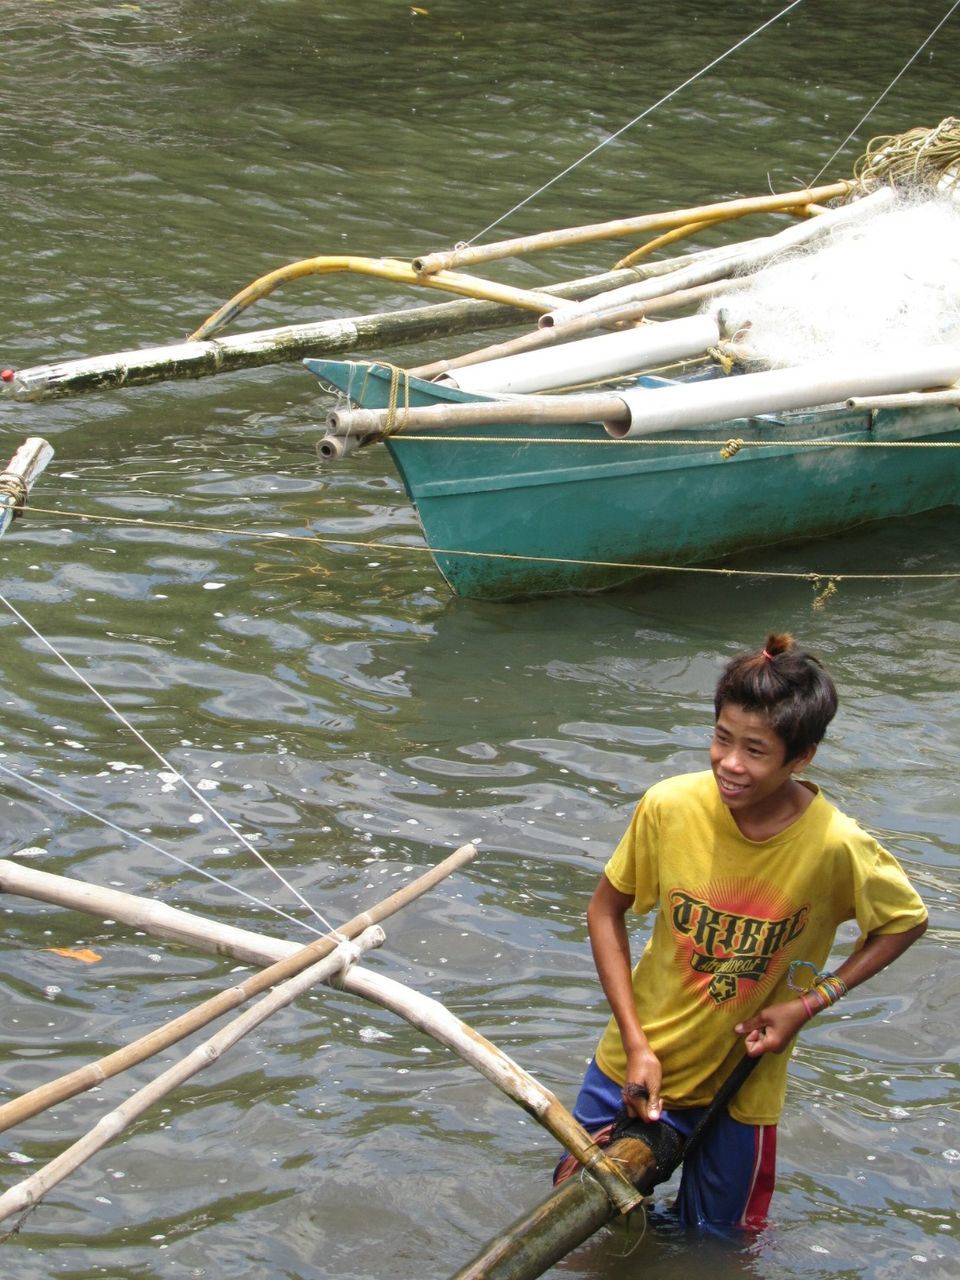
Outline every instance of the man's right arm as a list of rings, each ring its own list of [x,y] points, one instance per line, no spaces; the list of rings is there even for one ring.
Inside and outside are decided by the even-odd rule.
[[[661,1067],[647,1040],[637,1014],[633,993],[630,949],[625,917],[633,902],[633,896],[619,892],[603,874],[593,895],[587,911],[587,920],[594,960],[601,985],[619,1029],[627,1059],[627,1084],[639,1086],[647,1092],[648,1098],[632,1096],[625,1091],[624,1102],[628,1112],[642,1120],[658,1120],[660,1113]]]

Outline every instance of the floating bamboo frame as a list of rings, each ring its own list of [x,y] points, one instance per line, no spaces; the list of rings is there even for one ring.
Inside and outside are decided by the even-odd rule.
[[[394,912],[475,856],[474,846],[466,845],[414,882],[339,929],[336,937],[326,935],[305,948],[218,925],[213,921],[169,907],[155,913],[155,904],[136,896],[86,885],[6,861],[0,863],[0,889],[133,923],[148,932],[156,926],[164,937],[195,943],[202,948],[235,955],[238,944],[248,959],[267,961],[293,946],[294,953],[274,962],[270,967],[120,1050],[0,1106],[0,1129],[5,1129],[149,1057],[279,981],[298,974],[349,935]],[[601,1186],[616,1211],[627,1214],[641,1198],[619,1167],[602,1151],[555,1096],[488,1040],[433,1000],[382,976],[354,967],[340,976],[337,986],[398,1013],[459,1054],[536,1119],[579,1159]],[[123,1117],[122,1109],[64,1162],[62,1177],[74,1166],[70,1162],[90,1146],[90,1155],[107,1141]],[[8,1203],[25,1208],[24,1196],[33,1192],[21,1192]]]
[[[103,1117],[80,1139],[41,1168],[0,1195],[0,1221],[29,1208],[127,1128],[150,1108],[194,1075],[217,1061],[242,1038],[273,1014],[287,1006],[317,983],[330,981],[336,973],[355,963],[361,954],[384,943],[384,933],[378,925],[363,930],[356,941],[343,941],[327,956],[279,985],[254,1006],[242,1014]]]

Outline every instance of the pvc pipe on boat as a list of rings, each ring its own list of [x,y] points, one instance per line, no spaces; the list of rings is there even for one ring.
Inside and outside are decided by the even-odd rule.
[[[873,396],[952,386],[960,377],[960,354],[952,348],[941,347],[886,356],[880,355],[859,362],[831,359],[791,368],[750,373],[719,380],[674,385],[650,390],[622,390],[617,394],[629,410],[629,421],[604,421],[605,430],[614,439],[624,439],[658,431],[695,427],[737,418],[843,403],[854,397]]]
[[[527,393],[590,382],[652,368],[664,363],[700,355],[719,342],[720,330],[717,319],[709,314],[643,326],[566,343],[547,349],[493,359],[446,374],[439,381],[473,393]]]

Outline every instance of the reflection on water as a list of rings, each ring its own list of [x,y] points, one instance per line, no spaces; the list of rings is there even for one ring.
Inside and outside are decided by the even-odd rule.
[[[818,781],[900,855],[925,897],[933,926],[921,946],[802,1037],[783,1125],[775,1224],[757,1240],[730,1247],[673,1237],[660,1224],[602,1235],[557,1268],[579,1274],[835,1276],[955,1271],[956,1054],[945,1041],[960,981],[955,922],[960,623],[953,581],[901,576],[956,569],[957,512],[938,512],[827,543],[772,549],[734,563],[777,573],[890,574],[889,579],[848,580],[819,608],[812,584],[789,577],[659,576],[603,597],[496,606],[452,599],[421,546],[415,518],[384,458],[373,449],[321,474],[312,453],[324,407],[305,372],[292,368],[59,403],[4,406],[8,455],[26,434],[46,434],[58,451],[26,518],[3,540],[3,594],[327,917],[344,920],[467,838],[481,843],[473,866],[388,924],[388,945],[370,963],[446,1001],[570,1102],[605,1014],[586,948],[583,906],[639,791],[661,776],[702,763],[717,664],[773,627],[791,629],[828,660],[844,696],[841,712],[814,770]],[[15,366],[178,339],[240,285],[283,262],[319,252],[414,253],[469,237],[773,12],[766,4],[557,8],[514,4],[251,3],[242,7],[167,0],[148,6],[7,5],[5,23],[3,362]],[[59,1187],[4,1247],[17,1277],[446,1276],[543,1192],[554,1143],[477,1075],[413,1028],[338,993],[318,993],[283,1012]],[[806,6],[509,220],[510,233],[809,181],[938,18],[884,15],[854,0],[829,18]],[[304,918],[295,901],[41,643],[4,609],[2,762],[88,812],[3,777],[4,854],[41,846],[38,865],[180,904],[228,922],[306,939],[310,934],[95,820],[98,814],[236,887]],[[234,981],[233,965],[93,919],[12,898],[4,904],[0,1082],[8,1095],[142,1033]],[[160,1067],[150,1063],[3,1136],[5,1185],[47,1160]],[[246,328],[406,304],[414,295],[376,282],[326,277],[282,289],[244,318]],[[842,172],[870,134],[934,122],[947,112],[955,36],[947,27],[842,158]],[[577,257],[499,265],[492,274],[527,284],[609,265],[615,251],[604,245]],[[91,947],[104,958],[87,967],[49,953],[50,946]]]

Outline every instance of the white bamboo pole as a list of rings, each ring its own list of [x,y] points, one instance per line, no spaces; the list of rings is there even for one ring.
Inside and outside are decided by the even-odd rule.
[[[89,886],[10,863],[0,864],[0,888],[122,921],[159,935],[270,967],[112,1053],[42,1085],[0,1105],[0,1133],[63,1100],[87,1090],[164,1049],[273,985],[287,978],[331,952],[338,941],[355,936],[365,928],[387,918],[470,861],[477,854],[473,845],[465,845],[420,877],[342,926],[337,935],[321,937],[307,947],[223,926],[202,917],[111,890],[95,890]]]
[[[611,1161],[559,1100],[522,1067],[475,1029],[465,1023],[439,1002],[423,995],[385,976],[356,966],[344,973],[334,984],[351,993],[393,1011],[455,1052],[544,1126],[600,1183],[611,1201],[621,1213],[629,1213],[643,1198],[621,1170]]]
[[[601,422],[611,439],[621,440],[789,410],[813,410],[858,398],[933,388],[948,388],[960,379],[960,353],[942,346],[914,351],[899,349],[889,355],[856,361],[821,360],[807,365],[662,387],[655,390],[623,389],[617,392],[553,396],[529,395],[456,404],[437,404],[398,410],[336,410],[327,416],[327,429],[334,435],[378,435],[391,428],[408,431],[504,425],[537,426]]]
[[[287,1006],[317,983],[331,981],[337,973],[354,964],[361,954],[384,943],[384,932],[378,925],[367,929],[354,941],[340,943],[331,954],[275,988],[270,994],[242,1014],[99,1120],[83,1137],[41,1168],[0,1195],[0,1221],[30,1207],[127,1128],[153,1105],[200,1071],[216,1062],[231,1048],[274,1013]]]
[[[952,387],[938,391],[917,391],[898,394],[871,396],[857,396],[846,399],[846,408],[863,411],[917,408],[943,406],[960,406],[960,387]]]
[[[264,935],[208,920],[201,916],[169,906],[163,902],[84,882],[5,859],[0,859],[0,892],[29,898],[106,919],[113,919],[162,939],[191,945],[202,950],[225,955],[246,963],[264,964]],[[300,951],[300,944],[277,939],[275,943],[276,953],[270,956],[270,963]],[[353,937],[348,924],[341,932]]]
[[[28,437],[17,450],[0,475],[0,535],[4,534],[12,521],[25,504],[34,483],[52,458],[54,453],[52,446],[45,440],[39,437]]]
[[[621,393],[603,393],[573,393],[566,395],[526,395],[508,399],[494,399],[452,404],[445,403],[398,409],[336,409],[328,414],[325,427],[334,436],[366,436],[383,434],[392,427],[399,432],[506,424],[527,426],[577,424],[588,422],[619,423],[625,427],[629,425],[630,415]],[[668,387],[649,394],[661,396]]]

